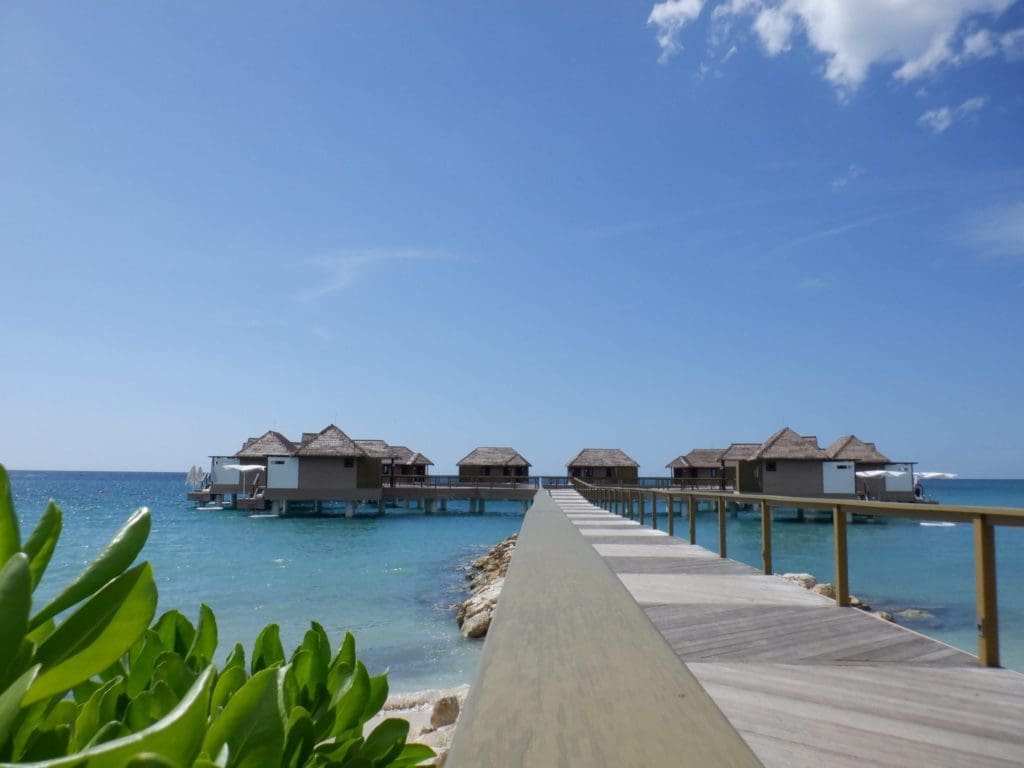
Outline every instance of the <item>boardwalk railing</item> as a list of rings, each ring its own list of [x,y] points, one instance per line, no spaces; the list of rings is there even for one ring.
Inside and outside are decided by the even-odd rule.
[[[743,739],[657,630],[628,591],[546,491],[540,491],[525,518],[495,614],[446,764],[450,768],[479,768],[483,766],[608,766],[675,766],[679,768],[753,768],[761,765]],[[580,501],[580,512],[587,514],[587,505]]]
[[[392,479],[390,475],[381,475],[381,484],[382,488],[397,487],[450,488],[508,488],[521,489],[538,487],[538,477],[493,475],[460,479],[458,475],[396,475]]]
[[[999,666],[999,645],[995,537],[996,525],[1024,527],[1024,509],[797,497],[690,490],[643,489],[632,486],[597,486],[576,480],[576,489],[591,503],[644,524],[649,516],[652,527],[657,527],[657,501],[664,500],[666,504],[668,534],[674,535],[675,504],[686,505],[690,543],[696,543],[696,520],[697,502],[703,498],[717,503],[719,556],[727,557],[726,508],[729,501],[755,505],[760,509],[762,566],[765,574],[772,574],[772,508],[819,509],[831,511],[833,528],[835,601],[840,606],[850,605],[847,545],[847,514],[855,514],[971,524],[974,532],[974,560],[979,663],[984,666]]]

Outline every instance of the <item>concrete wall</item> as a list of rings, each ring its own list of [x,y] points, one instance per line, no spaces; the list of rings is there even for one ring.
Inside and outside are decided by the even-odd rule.
[[[266,482],[266,488],[299,488],[299,465],[300,459],[296,457],[285,457],[269,457]]]
[[[856,494],[855,481],[855,463],[851,461],[827,461],[822,463],[823,493],[831,495],[844,495],[851,496]]]

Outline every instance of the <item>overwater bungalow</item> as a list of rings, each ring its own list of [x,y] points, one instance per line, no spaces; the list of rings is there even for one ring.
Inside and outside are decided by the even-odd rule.
[[[209,490],[212,494],[236,497],[240,494],[252,494],[258,488],[265,484],[269,456],[289,453],[295,450],[296,445],[279,432],[270,429],[261,436],[248,438],[237,452],[230,456],[211,456],[211,465]]]
[[[393,453],[392,464],[396,478],[420,480],[429,474],[428,467],[433,466],[433,462],[421,453],[413,451],[405,446],[390,446]]]
[[[568,477],[581,479],[587,482],[597,484],[634,485],[638,483],[638,474],[639,464],[620,449],[591,449],[582,449],[567,465]]]
[[[530,463],[514,449],[509,447],[478,447],[457,463],[460,482],[484,482],[498,480],[505,478],[512,480],[518,479],[525,480],[529,475]]]
[[[760,447],[762,443],[732,443],[723,453],[721,457],[725,484],[739,492],[747,491],[753,488],[755,484],[753,473],[755,466],[749,459]]]
[[[914,501],[913,462],[895,463],[877,449],[875,443],[865,442],[851,434],[839,438],[824,451],[830,460],[853,464],[855,476],[855,491],[858,497],[890,501]],[[864,473],[870,473],[874,476],[865,476]]]
[[[721,485],[723,478],[722,456],[727,449],[716,448],[708,449],[692,449],[688,454],[678,456],[665,467],[671,470],[672,484],[691,487],[710,485]]]
[[[826,473],[823,466],[828,458],[814,436],[802,436],[787,427],[778,431],[766,440],[741,463],[740,474],[744,492],[810,497],[828,495],[838,492],[853,495],[852,482],[854,476],[852,466],[841,472],[843,483],[837,487],[833,467]],[[751,487],[746,487],[749,479]]]

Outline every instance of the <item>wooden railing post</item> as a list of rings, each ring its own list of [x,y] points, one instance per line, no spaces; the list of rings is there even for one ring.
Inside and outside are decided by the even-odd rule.
[[[978,656],[980,665],[988,667],[996,667],[1000,665],[999,651],[996,568],[995,553],[995,530],[984,515],[979,515],[973,519],[978,641]]]
[[[771,505],[765,500],[761,500],[762,548],[763,572],[769,575],[773,573],[772,554],[771,523]]]
[[[848,606],[850,602],[849,594],[846,514],[841,505],[835,504],[833,508],[834,560],[835,599],[838,606]]]
[[[727,557],[726,526],[726,502],[724,498],[720,496],[717,500],[718,522],[719,553],[721,558]]]
[[[688,498],[688,528],[689,544],[696,544],[696,518],[697,500],[695,496],[691,494]]]
[[[666,494],[666,502],[668,519],[667,520],[667,531],[669,536],[674,536],[674,521],[673,498],[671,491]]]

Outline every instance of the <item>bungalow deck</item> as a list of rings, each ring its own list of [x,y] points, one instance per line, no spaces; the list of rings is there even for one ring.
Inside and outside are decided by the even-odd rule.
[[[1007,768],[1024,764],[1024,675],[1005,669],[979,667],[974,656],[854,608],[840,608],[826,598],[748,566],[592,506],[573,490],[552,490],[552,498],[635,599],[678,658],[697,679],[765,767],[796,768],[875,766],[898,768],[909,766]]]

